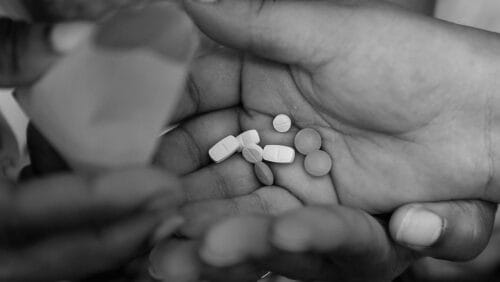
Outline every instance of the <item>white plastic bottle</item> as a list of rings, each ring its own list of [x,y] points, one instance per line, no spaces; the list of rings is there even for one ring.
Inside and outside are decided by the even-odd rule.
[[[18,92],[18,99],[28,115],[39,129],[77,171],[88,173],[97,173],[104,169],[112,169],[127,166],[144,165],[150,161],[157,143],[159,134],[177,105],[180,94],[184,88],[188,66],[196,45],[196,39],[192,24],[187,16],[172,4],[156,4],[140,9],[123,10],[101,24],[95,29],[89,39],[73,50],[52,68],[34,87]]]

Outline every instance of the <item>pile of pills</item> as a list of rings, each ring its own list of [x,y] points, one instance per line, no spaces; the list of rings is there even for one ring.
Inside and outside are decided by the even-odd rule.
[[[209,155],[214,162],[218,163],[222,162],[238,152],[242,154],[243,158],[250,163],[254,164],[254,171],[259,181],[263,184],[269,186],[274,184],[274,176],[272,170],[264,161],[273,163],[284,164],[289,164],[294,162],[295,158],[295,149],[284,145],[267,145],[262,148],[259,144],[261,140],[257,130],[248,130],[235,137],[231,135],[226,137],[213,146],[209,151]],[[321,135],[315,130],[310,128],[300,130],[295,137],[294,144],[298,152],[306,156],[304,162],[305,169],[310,175],[318,177],[323,176],[329,173],[332,167],[332,162],[330,156],[325,152],[321,150],[322,142]],[[282,133],[286,133],[291,129],[292,121],[287,115],[281,114],[274,118],[273,122],[273,126],[276,131]]]

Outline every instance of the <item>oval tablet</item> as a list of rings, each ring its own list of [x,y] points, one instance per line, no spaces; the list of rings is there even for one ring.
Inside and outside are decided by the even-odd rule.
[[[268,165],[262,162],[257,162],[254,167],[254,171],[258,180],[263,184],[267,186],[270,186],[274,184],[274,175],[272,171]]]
[[[331,171],[332,167],[332,162],[331,158],[328,153],[320,150],[316,150],[316,151],[309,153],[306,157],[304,161],[304,167],[308,174],[318,177],[327,175]]]
[[[251,144],[242,149],[242,154],[244,158],[244,159],[250,163],[255,163],[262,162],[263,156],[263,150],[259,145],[255,144]]]
[[[259,144],[260,142],[260,138],[259,134],[257,130],[249,130],[242,133],[236,137],[238,141],[239,141],[241,145],[241,149],[248,146],[252,144]]]
[[[321,136],[317,130],[311,128],[307,128],[299,131],[295,137],[294,141],[295,147],[301,154],[306,155],[312,152],[320,149],[322,144],[322,140]]]
[[[281,133],[285,133],[289,131],[291,128],[292,122],[289,116],[288,116],[284,114],[279,114],[281,115],[276,116],[273,121],[273,126],[275,130]]]
[[[269,162],[278,163],[293,163],[293,162],[295,158],[295,150],[292,148],[287,146],[277,145],[268,145],[264,147],[263,158],[265,160]]]
[[[240,146],[240,144],[236,138],[236,137],[230,135],[220,141],[212,147],[209,151],[209,155],[214,162],[219,163],[229,158],[230,157],[239,150]]]

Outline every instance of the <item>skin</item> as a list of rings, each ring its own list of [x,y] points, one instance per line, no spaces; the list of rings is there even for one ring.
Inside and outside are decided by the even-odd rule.
[[[377,214],[388,212],[406,203],[473,198],[496,201],[494,165],[495,154],[490,147],[496,134],[490,114],[495,112],[494,84],[497,36],[493,34],[453,25],[414,15],[385,4],[368,1],[338,3],[326,1],[308,3],[302,2],[221,1],[216,4],[185,2],[188,11],[201,29],[218,42],[250,52],[240,58],[241,64],[221,55],[226,61],[218,61],[223,77],[215,67],[200,77],[194,76],[195,90],[204,89],[202,95],[187,96],[185,107],[200,115],[183,124],[164,139],[161,163],[169,168],[175,164],[177,172],[196,179],[187,184],[187,193],[195,203],[185,206],[184,214],[188,220],[182,231],[190,237],[203,237],[210,245],[208,226],[230,215],[251,213],[272,214],[267,216],[267,222],[279,221],[284,212],[305,205],[318,205],[332,207],[337,203],[358,208]],[[203,153],[220,138],[249,129],[258,129],[265,144],[290,144],[294,134],[276,134],[270,127],[272,117],[283,112],[293,117],[296,128],[314,127],[323,135],[325,149],[334,159],[334,168],[330,177],[313,179],[304,174],[300,158],[291,166],[273,166],[277,186],[263,188],[245,173],[246,166],[237,156],[223,164],[204,167],[208,162]],[[217,263],[215,258],[202,257],[206,263],[225,267],[273,256],[273,251],[253,254],[246,248],[235,248],[227,252],[227,261]],[[314,248],[306,244],[309,248],[294,250],[292,256],[307,250],[336,264],[350,260],[335,249]],[[386,229],[371,215],[360,213],[369,222],[355,221],[370,230],[364,234],[378,234],[387,239]],[[379,278],[384,280],[404,269],[406,254],[399,263],[387,258],[381,264],[395,271]],[[377,243],[379,253],[398,253],[399,248],[384,240]],[[212,93],[206,81],[224,80],[217,93]],[[329,280],[328,271],[309,272],[311,278]],[[341,218],[351,218],[345,210],[335,208],[328,213]],[[427,204],[426,208],[438,214],[445,214],[441,204]],[[177,271],[167,265],[163,270],[166,277],[177,277]],[[354,231],[352,241],[366,242],[369,238]],[[179,253],[166,251],[164,259],[171,262]],[[491,221],[490,212],[480,213],[477,219]],[[323,19],[330,23],[319,28],[312,24]],[[440,50],[450,44],[457,47],[443,54]],[[371,275],[372,264],[366,263],[362,267]],[[239,75],[237,82],[227,82],[235,73]],[[470,46],[480,46],[484,52],[479,53]],[[360,269],[358,265],[351,269],[353,275]],[[191,247],[192,257],[197,257],[196,249]],[[261,242],[272,241],[269,237],[263,236]],[[376,38],[378,45],[366,38]],[[422,253],[429,250],[413,247]],[[321,218],[313,213],[311,218]]]
[[[145,249],[150,248],[151,240],[156,231],[161,230],[160,236],[166,236],[174,232],[180,223],[175,209],[185,200],[178,177],[148,166],[107,171],[91,177],[68,171],[63,161],[46,142],[36,142],[37,138],[43,139],[39,133],[33,134],[31,129],[29,147],[34,150],[32,169],[27,168],[22,175],[24,179],[18,183],[5,180],[0,181],[0,250],[0,281],[41,281],[78,280],[119,267],[144,253]],[[2,18],[0,22],[0,87],[23,87],[28,89],[53,65],[66,55],[52,46],[51,31],[54,25],[45,23],[55,20],[46,18],[35,24]],[[193,28],[184,15],[179,24],[186,30]],[[176,69],[181,64],[188,65],[190,55],[175,62]],[[93,24],[82,23],[86,30]],[[171,88],[177,89],[175,81]],[[171,95],[180,95],[174,91]]]
[[[187,131],[177,130],[177,138],[165,138],[164,144],[171,142],[178,144],[177,149],[183,150],[184,155],[173,153],[168,155],[168,151],[160,151],[157,163],[162,163],[165,155],[171,156],[168,160],[173,160],[174,162],[165,162],[171,164],[172,167],[176,160],[177,162],[173,170],[185,176],[183,181],[187,184],[186,193],[194,201],[207,200],[219,198],[235,198],[227,201],[223,200],[208,201],[207,210],[213,211],[213,208],[219,207],[222,214],[240,213],[250,212],[249,211],[280,213],[292,207],[300,206],[300,202],[296,196],[286,190],[273,187],[278,189],[269,189],[269,187],[260,187],[256,184],[250,188],[247,183],[255,183],[255,179],[246,179],[244,175],[250,175],[244,171],[243,163],[240,162],[241,168],[241,185],[235,185],[227,186],[222,184],[231,178],[221,177],[206,177],[206,172],[220,172],[223,177],[227,173],[234,174],[234,170],[232,171],[226,167],[203,169],[208,162],[203,154],[197,156],[196,152],[201,152],[189,146],[194,144],[187,133],[206,133],[201,130]],[[241,64],[241,58],[238,56],[235,57],[225,52],[216,52],[215,58],[219,61],[214,65],[219,67],[219,72],[223,68],[229,67],[222,72],[222,75],[213,69],[209,69],[210,75],[218,76],[210,78],[209,74],[201,72],[200,76],[194,75],[191,91],[192,96],[187,96],[188,103],[181,103],[178,120],[197,114],[201,114],[226,108],[231,108],[235,105],[239,104],[240,98],[240,93],[231,90],[237,89],[240,79],[233,79],[233,74],[240,74]],[[0,77],[3,85],[29,85],[30,81],[37,78],[47,67],[58,58],[51,52],[47,52],[46,46],[47,42],[45,38],[36,36],[23,40],[16,40],[23,45],[15,46],[20,48],[16,54],[28,54],[31,60],[24,60],[20,69],[15,68],[10,68],[9,65],[4,66],[2,74]],[[487,215],[493,208],[483,210],[479,207],[483,206],[477,202],[472,202],[459,205],[454,204],[436,205],[434,211],[450,221],[454,223],[453,219],[459,219],[469,222],[481,222],[483,225],[474,230],[479,235],[476,239],[461,235],[467,235],[469,231],[457,230],[452,228],[448,229],[444,233],[445,242],[466,242],[471,243],[467,246],[475,246],[466,250],[468,254],[462,256],[468,256],[472,255],[480,249],[485,237],[487,237],[489,224],[488,220],[480,221],[481,218],[487,218],[487,216],[482,216],[481,211],[484,211]],[[215,114],[213,119],[208,118],[206,122],[199,118],[194,118],[183,124],[184,128],[188,128],[190,123],[192,127],[208,125],[215,121],[220,122],[222,118],[216,118]],[[173,242],[173,248],[178,251],[194,250],[196,254],[196,242]],[[377,244],[373,244],[374,248],[382,253],[386,252],[388,248],[399,248],[392,241],[382,240]],[[196,144],[203,148],[208,147],[210,143],[221,136],[206,134],[204,136],[193,140],[200,140],[203,144]],[[247,270],[246,273],[254,272],[255,268],[251,266],[236,269],[232,274],[239,274],[238,270]],[[386,230],[377,226],[374,230],[383,238],[387,237]],[[401,269],[394,265],[395,261],[387,260],[382,263],[388,268]],[[64,255],[61,260],[56,261],[55,266],[62,264],[61,270],[67,270],[71,265],[64,265]],[[432,251],[442,254],[443,251],[450,250],[450,244],[445,248],[434,248]],[[454,217],[446,213],[452,211],[458,206],[465,206],[470,207],[470,210],[462,209],[457,209],[455,213],[451,213]],[[202,80],[205,76],[209,81],[224,82],[204,85]],[[196,88],[203,89],[204,93],[208,93],[202,96],[196,97]],[[346,210],[337,210],[336,212],[340,216],[349,214]],[[262,203],[271,203],[276,199],[278,204],[274,206],[262,205]],[[368,226],[367,222],[360,222],[359,228],[364,228]],[[226,94],[231,91],[231,95],[220,95],[217,99],[213,99],[215,94]],[[366,240],[370,238],[362,237],[353,238],[351,240]],[[403,265],[406,264],[411,260],[399,260]],[[27,48],[27,46],[41,46],[44,48]],[[181,142],[187,142],[191,145],[182,146]],[[205,59],[209,60],[215,57],[207,55]],[[207,188],[208,185],[208,189],[200,190],[195,187],[203,187]],[[26,33],[29,35],[37,35],[36,31],[35,33]],[[284,204],[283,200],[289,200],[289,203]],[[433,205],[426,205],[426,208],[431,208]],[[220,189],[231,187],[231,189],[222,190]],[[456,237],[448,235],[458,235],[458,241]],[[237,107],[235,112],[241,112]],[[228,132],[219,132],[220,135]],[[0,54],[12,54],[3,52]],[[10,62],[8,59],[2,62]],[[238,93],[237,95],[232,95],[232,93]],[[374,221],[370,218],[368,222]],[[30,41],[30,45],[25,43]],[[187,260],[190,256],[185,256]],[[2,46],[11,46],[7,44]],[[236,127],[234,131],[239,130]],[[174,133],[170,135],[174,137]],[[369,265],[365,265],[368,269]],[[196,270],[192,272],[196,274]],[[215,202],[216,205],[211,205]]]
[[[401,204],[416,201],[479,198],[495,201],[488,188],[494,181],[492,162],[490,116],[493,91],[490,79],[497,70],[491,62],[497,58],[491,54],[474,52],[469,49],[473,39],[486,43],[495,39],[495,35],[467,29],[457,31],[458,27],[420,17],[385,5],[368,2],[345,7],[326,2],[312,4],[300,1],[290,5],[269,2],[261,14],[254,19],[256,25],[267,26],[273,23],[278,33],[280,24],[296,27],[289,19],[301,15],[306,23],[300,33],[308,31],[308,17],[342,18],[354,13],[350,18],[344,19],[345,28],[340,30],[332,23],[332,29],[321,30],[306,38],[298,38],[296,45],[289,45],[286,35],[272,43],[273,30],[263,34],[256,34],[262,43],[252,45],[252,35],[241,33],[244,25],[222,30],[214,18],[227,9],[246,8],[248,1],[220,2],[219,8],[212,8],[208,5],[188,5],[189,10],[205,32],[224,43],[251,50],[258,54],[265,47],[267,56],[276,62],[248,56],[242,69],[242,91],[238,101],[244,110],[225,123],[237,122],[242,130],[256,128],[261,132],[263,143],[278,142],[288,144],[296,131],[286,134],[274,134],[267,120],[279,113],[291,115],[297,128],[315,127],[323,137],[323,146],[336,162],[329,179],[302,179],[299,186],[319,185],[312,196],[300,198],[308,204],[319,198],[334,199],[328,193],[335,190],[341,204],[362,208],[372,213],[388,212]],[[296,187],[280,175],[300,174],[302,168],[274,166],[278,178],[277,183],[297,195],[305,194],[304,188]],[[426,49],[410,41],[402,32],[410,32],[416,41],[428,37],[427,29],[434,29],[440,39],[430,40]],[[374,49],[365,34],[372,31],[362,26],[363,21],[371,21],[378,32],[372,34],[384,48]],[[457,48],[442,56],[434,54],[446,40],[456,43]],[[274,11],[289,12],[292,8],[304,11],[300,15],[282,16],[279,21],[271,19]],[[397,24],[388,28],[385,21],[379,14],[393,17]],[[317,42],[314,54],[300,43]],[[335,41],[328,43],[320,39],[336,34]],[[333,43],[350,39],[348,46]],[[471,75],[470,67],[478,72]],[[224,21],[232,21],[231,14]],[[346,29],[353,29],[348,33],[342,33]],[[394,65],[401,67],[395,72]],[[242,13],[234,15],[244,17]]]

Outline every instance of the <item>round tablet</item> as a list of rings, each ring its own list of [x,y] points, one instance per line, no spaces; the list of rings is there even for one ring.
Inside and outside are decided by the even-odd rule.
[[[292,122],[289,116],[288,116],[284,114],[279,114],[281,115],[276,116],[273,121],[273,126],[275,130],[281,133],[285,133],[289,131],[291,128]]]
[[[306,155],[312,152],[320,149],[322,144],[322,140],[321,136],[317,130],[310,128],[306,128],[299,131],[295,137],[294,143],[296,148],[301,154]]]
[[[305,169],[310,175],[318,177],[327,175],[331,171],[332,167],[332,161],[328,153],[320,150],[316,150],[316,151],[309,153],[306,157],[304,161],[304,165]]]
[[[268,165],[263,162],[257,162],[254,167],[254,171],[258,180],[263,184],[267,186],[270,186],[274,184],[274,176],[272,171]]]
[[[244,159],[250,163],[255,163],[262,162],[263,156],[263,150],[259,145],[255,144],[251,144],[243,148],[242,153]]]

